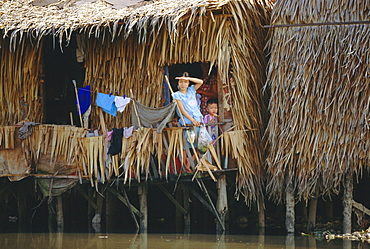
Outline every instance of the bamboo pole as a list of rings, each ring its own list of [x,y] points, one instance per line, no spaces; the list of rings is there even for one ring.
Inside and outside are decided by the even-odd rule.
[[[83,124],[81,114],[80,102],[79,101],[78,92],[76,84],[76,81],[74,80],[72,80],[74,87],[76,98],[78,110],[78,113],[80,122],[80,126],[83,127]]]
[[[141,124],[140,118],[138,114],[136,105],[135,100],[136,99],[133,99],[133,103],[135,114],[137,118],[139,126],[140,127],[142,127]],[[132,98],[133,98],[133,94],[132,89],[130,89],[130,93]]]

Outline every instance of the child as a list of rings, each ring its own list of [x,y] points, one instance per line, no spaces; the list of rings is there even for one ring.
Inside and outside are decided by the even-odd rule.
[[[212,98],[207,101],[206,110],[209,113],[204,116],[204,124],[211,123],[217,123],[218,121],[218,117],[219,115],[217,114],[218,110],[218,100],[214,98]],[[213,142],[217,137],[217,129],[216,125],[214,125],[207,128]]]
[[[205,124],[210,123],[215,123],[217,122],[217,118],[219,115],[217,114],[218,110],[218,101],[216,98],[212,98],[207,101],[206,110],[208,114],[205,115],[203,120]]]

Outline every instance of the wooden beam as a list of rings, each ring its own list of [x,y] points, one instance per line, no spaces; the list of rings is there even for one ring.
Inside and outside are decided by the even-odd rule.
[[[126,199],[119,194],[114,188],[110,187],[108,187],[108,190],[114,194],[120,201],[128,207],[129,205],[131,209],[138,217],[142,218],[141,217],[143,216],[141,212],[133,206],[133,205],[126,201]]]
[[[360,211],[369,216],[370,216],[370,210],[360,203],[357,202],[353,200],[352,203],[353,208],[355,208]]]
[[[198,179],[198,178],[196,179],[202,191],[203,191],[207,198],[209,202],[211,207],[214,211],[214,213],[218,221],[220,226],[221,226],[222,231],[225,231],[225,227],[220,216],[211,199],[206,187],[202,179]]]
[[[78,191],[88,202],[91,205],[92,209],[93,207],[95,211],[97,214],[99,210],[97,204],[91,199],[89,197],[81,188],[81,187],[77,185],[75,186]]]
[[[170,200],[184,215],[187,215],[187,211],[181,206],[181,204],[177,202],[175,198],[171,195],[163,185],[158,185],[159,188]]]
[[[194,188],[189,185],[186,185],[186,186],[193,195],[206,207],[209,211],[215,215],[214,211],[210,205]]]
[[[123,191],[124,197],[129,205],[127,205],[128,208],[131,216],[133,219],[134,220],[137,231],[138,232],[140,228],[139,224],[135,216],[134,212],[132,208],[132,204],[129,201],[129,199],[125,190],[124,188]]]

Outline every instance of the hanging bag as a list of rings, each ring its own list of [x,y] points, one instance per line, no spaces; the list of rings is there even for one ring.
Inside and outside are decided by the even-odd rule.
[[[208,146],[212,140],[212,139],[209,134],[205,126],[203,124],[200,128],[199,134],[198,137],[198,142],[197,147],[199,151],[203,154],[208,150]]]

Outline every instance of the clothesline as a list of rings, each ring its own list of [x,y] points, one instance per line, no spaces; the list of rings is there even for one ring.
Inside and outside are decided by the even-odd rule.
[[[94,93],[99,93],[99,91],[95,90],[94,91],[85,89],[83,88],[78,88],[78,90],[83,91]],[[127,98],[125,97],[129,98],[128,96],[124,95],[122,95],[123,99],[124,98]],[[110,96],[114,94],[113,93],[109,93]],[[130,98],[132,99],[134,98],[132,97]],[[117,96],[118,95],[115,95],[113,96]],[[120,95],[119,94],[118,96],[122,96]],[[108,93],[103,93],[106,94]]]

